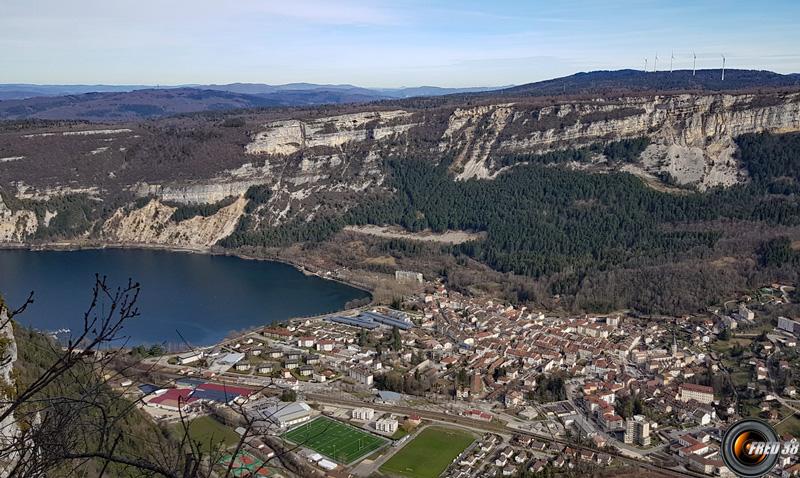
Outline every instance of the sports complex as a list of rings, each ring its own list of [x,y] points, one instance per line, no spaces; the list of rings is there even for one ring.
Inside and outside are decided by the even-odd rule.
[[[343,464],[349,464],[375,451],[387,444],[388,440],[374,435],[328,417],[321,416],[284,433],[281,437],[290,442],[310,449]]]

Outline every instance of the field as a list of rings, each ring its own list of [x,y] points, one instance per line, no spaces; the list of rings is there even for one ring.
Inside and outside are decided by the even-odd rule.
[[[795,437],[800,438],[800,414],[793,414],[784,420],[776,427],[776,431],[780,434],[789,434]],[[789,410],[785,408],[781,411],[783,411],[788,415]]]
[[[195,419],[189,422],[189,435],[195,442],[199,442],[201,449],[206,453],[216,449],[221,444],[224,449],[237,443],[240,438],[238,434],[230,428],[220,423],[210,416],[204,416]],[[174,433],[179,435],[183,432],[181,424],[177,424],[173,428]]]
[[[460,244],[468,241],[481,239],[485,235],[463,231],[448,231],[440,233],[435,233],[430,231],[410,232],[398,227],[391,227],[367,225],[361,226],[345,226],[343,230],[385,238],[390,238],[413,240],[428,242],[436,242],[448,244]]]
[[[464,431],[439,427],[429,427],[424,430],[415,438],[407,444],[381,467],[380,471],[388,475],[412,478],[436,478],[445,470],[456,457],[474,441],[474,436]]]
[[[348,464],[376,450],[388,442],[384,439],[370,434],[335,420],[321,416],[284,434],[282,438],[290,442],[304,446],[341,463]]]

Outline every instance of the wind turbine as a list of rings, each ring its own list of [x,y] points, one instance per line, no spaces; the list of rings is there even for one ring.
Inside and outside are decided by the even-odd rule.
[[[657,68],[658,56],[656,52],[654,63],[654,70],[652,71],[656,72],[657,70]]]
[[[695,76],[696,68],[696,54],[693,50],[693,76]]]
[[[724,54],[722,54],[722,68],[721,81],[724,81],[725,73],[725,65],[726,59]]]
[[[670,63],[670,73],[674,72],[673,71],[674,52],[674,49],[671,54]]]
[[[648,62],[648,58],[644,58],[644,72],[646,73],[648,71],[647,68]]]

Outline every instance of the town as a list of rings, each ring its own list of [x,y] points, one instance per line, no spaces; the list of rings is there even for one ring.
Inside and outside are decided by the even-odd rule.
[[[281,476],[289,452],[308,470],[332,476],[381,476],[436,477],[531,476],[564,470],[589,473],[597,468],[645,469],[657,476],[735,476],[723,463],[719,448],[724,427],[742,417],[755,416],[770,421],[787,440],[800,435],[800,399],[797,395],[799,321],[772,314],[796,300],[793,287],[775,284],[690,317],[642,317],[628,313],[574,316],[560,315],[463,295],[436,281],[422,283],[422,290],[392,307],[370,305],[336,314],[272,324],[209,347],[144,359],[152,384],[141,377],[120,379],[117,386],[140,398],[141,408],[163,423],[192,422],[229,446],[245,434],[246,448],[225,458],[255,476]],[[780,460],[775,476],[797,476],[800,464],[788,455]],[[405,274],[397,280],[422,281],[421,276]],[[229,417],[234,407],[244,417]]]

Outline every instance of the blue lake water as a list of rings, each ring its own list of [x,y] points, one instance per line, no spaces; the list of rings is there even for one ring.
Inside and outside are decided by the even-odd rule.
[[[142,285],[138,303],[141,316],[130,321],[122,333],[133,343],[153,343],[182,344],[184,338],[192,345],[207,345],[220,340],[231,332],[296,317],[339,311],[350,300],[368,297],[368,293],[340,283],[306,275],[291,266],[275,262],[248,260],[232,257],[150,250],[104,249],[75,251],[44,251],[0,250],[0,293],[11,308],[20,304],[32,289],[35,293],[35,302],[17,319],[23,324],[47,331],[68,328],[74,333],[79,330],[83,315],[90,303],[95,272],[107,276],[111,285],[126,285],[129,277]]]

